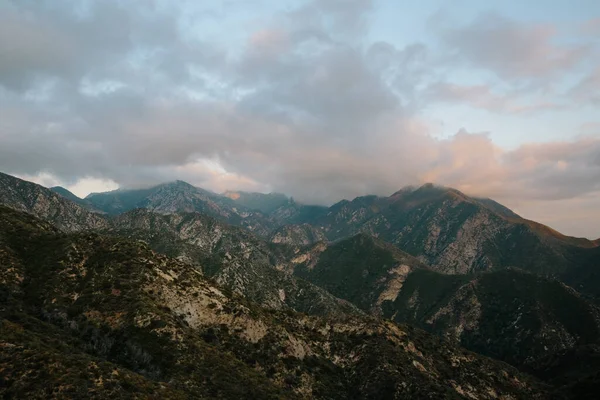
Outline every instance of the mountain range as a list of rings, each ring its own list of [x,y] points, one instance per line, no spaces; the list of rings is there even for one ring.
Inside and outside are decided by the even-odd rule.
[[[593,271],[598,264],[600,241],[566,236],[544,225],[525,219],[491,199],[472,198],[454,189],[426,184],[418,188],[405,188],[388,197],[370,196],[359,197],[351,201],[343,200],[329,207],[302,205],[282,195],[238,192],[229,192],[221,196],[179,181],[148,189],[112,192],[88,196],[87,200],[95,207],[110,214],[116,209],[123,211],[141,207],[163,213],[178,211],[195,211],[210,215],[230,224],[240,226],[269,241],[298,246],[311,244],[320,241],[336,241],[362,232],[381,239],[414,256],[434,270],[446,274],[465,274],[514,267],[547,277],[562,280],[584,294],[594,298],[600,295],[600,285]],[[261,212],[258,199],[264,199],[265,206]],[[129,202],[122,198],[136,199]]]
[[[365,196],[326,207],[301,204],[281,194],[227,192],[221,195],[178,181],[141,189],[92,194],[83,200],[63,188],[47,189],[0,172],[1,240],[3,314],[1,374],[10,385],[4,395],[59,398],[87,391],[101,398],[137,393],[138,397],[185,398],[535,398],[594,398],[600,379],[599,345],[600,241],[565,236],[537,222],[526,220],[494,200],[470,197],[456,190],[428,184],[401,190],[388,197]],[[62,379],[47,380],[54,367]]]

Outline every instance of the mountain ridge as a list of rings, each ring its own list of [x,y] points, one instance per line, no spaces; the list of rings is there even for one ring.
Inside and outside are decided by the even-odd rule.
[[[463,275],[448,275],[437,272],[388,244],[363,233],[328,244],[316,245],[317,251],[310,250],[297,258],[294,273],[353,303],[366,312],[399,322],[416,326],[476,352],[507,362],[533,374],[550,379],[548,368],[554,368],[553,377],[566,383],[568,377],[559,374],[557,364],[565,352],[580,353],[579,349],[600,344],[600,308],[575,290],[559,281],[542,277],[514,268]],[[582,367],[573,371],[571,384],[578,380],[594,386],[594,374],[600,373],[600,363],[597,368],[586,369]],[[575,368],[577,363],[565,357],[564,361]]]
[[[456,189],[430,183],[426,183],[420,186],[405,186],[388,197],[372,195],[360,196],[351,200],[343,199],[329,207],[306,204],[301,204],[302,207],[328,208],[330,212],[349,203],[360,201],[371,202],[378,199],[389,205],[396,203],[404,196],[412,194],[418,194],[426,192],[434,193],[443,194],[470,203],[477,203],[490,211],[507,219],[512,222],[522,222],[546,235],[555,237],[560,240],[569,241],[585,247],[593,247],[600,246],[600,238],[592,239],[565,235],[546,225],[521,217],[505,206],[489,198],[471,197]],[[225,198],[250,210],[254,210],[269,214],[277,211],[278,207],[269,206],[264,210],[250,206],[242,199],[244,195],[253,198],[252,204],[258,204],[273,196],[275,203],[284,208],[288,204],[297,204],[293,199],[281,193],[276,192],[266,193],[229,190],[219,194],[193,185],[181,180],[176,180],[143,188],[136,189],[122,188],[107,192],[91,193],[83,200],[100,197],[105,195],[122,194],[140,192],[142,198],[144,192],[162,188],[176,186],[198,191],[214,198]],[[141,202],[134,206],[130,205],[119,211],[121,212],[134,208],[147,207]],[[410,203],[409,208],[417,205],[419,203]],[[192,211],[189,209],[180,209],[177,211]],[[398,203],[393,206],[398,207]]]
[[[16,209],[30,213],[50,222],[67,231],[75,231],[101,228],[107,226],[107,219],[102,215],[78,204],[51,190],[40,185],[11,176],[0,172],[0,204],[4,204]]]
[[[91,233],[61,233],[47,223],[27,214],[0,206],[0,262],[12,268],[4,269],[0,285],[2,295],[8,300],[1,303],[0,348],[0,373],[7,384],[0,388],[2,395],[20,398],[56,398],[90,396],[104,399],[113,396],[177,398],[337,399],[350,398],[463,398],[470,396],[544,399],[550,396],[549,387],[503,363],[486,358],[445,343],[420,330],[362,316],[323,319],[299,314],[265,310],[227,292],[203,277],[193,266],[155,253],[141,242]]]
[[[595,249],[600,248],[600,240],[593,241],[565,236],[543,225],[527,220],[501,216],[455,190],[426,185],[416,189],[404,189],[389,197],[363,196],[351,201],[340,202],[328,209],[313,209],[293,202],[267,216],[259,212],[248,212],[243,208],[238,208],[233,200],[219,197],[215,200],[204,197],[208,192],[183,182],[173,182],[170,186],[184,187],[183,191],[172,192],[169,185],[152,188],[150,192],[136,192],[133,204],[127,203],[128,209],[134,206],[145,206],[158,212],[167,213],[189,209],[206,213],[230,224],[243,227],[263,238],[297,247],[326,239],[331,242],[363,231],[388,242],[416,257],[432,268],[445,273],[466,273],[481,270],[489,270],[513,266],[546,276],[555,277],[568,276],[567,283],[573,283],[584,292],[599,296],[599,291],[584,281],[582,276],[592,275],[595,267]],[[106,228],[110,224],[107,217],[90,211],[41,186],[2,174],[0,178],[6,190],[0,192],[0,202],[35,214],[69,230]],[[140,198],[153,204],[137,204]],[[285,221],[298,221],[292,225]]]
[[[550,275],[564,272],[572,263],[563,256],[570,246],[589,248],[597,247],[597,243],[586,239],[568,237],[538,223],[533,223],[521,218],[516,218],[506,211],[499,213],[494,211],[501,206],[491,207],[467,196],[456,190],[426,184],[414,190],[402,190],[389,197],[365,196],[349,201],[340,202],[330,208],[326,216],[309,224],[320,228],[330,241],[364,231],[391,243],[417,257],[430,266],[446,273],[465,273],[478,270],[514,266]],[[532,253],[538,253],[545,261],[529,258]]]

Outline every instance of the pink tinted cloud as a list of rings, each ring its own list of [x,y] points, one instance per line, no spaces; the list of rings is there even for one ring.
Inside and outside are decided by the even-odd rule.
[[[431,180],[461,189],[473,194],[506,199],[554,200],[575,198],[582,195],[600,191],[600,137],[589,137],[567,142],[557,142],[526,144],[514,150],[509,151],[498,148],[484,134],[469,134],[462,132],[452,138],[440,143],[440,152],[439,159],[443,161],[437,168],[427,172]]]
[[[505,79],[529,78],[537,78],[550,75],[570,68],[582,61],[588,54],[589,49],[585,46],[572,44],[566,45],[557,43],[558,33],[556,27],[550,24],[542,24],[534,25],[521,23],[491,14],[481,16],[468,26],[451,29],[441,32],[443,41],[461,58],[476,67],[488,69]]]
[[[496,113],[525,114],[540,111],[562,109],[564,106],[555,102],[539,101],[521,100],[517,94],[506,94],[502,95],[494,93],[491,87],[487,85],[460,85],[449,83],[439,82],[432,85],[427,89],[427,93],[429,100],[450,103],[464,103],[476,108],[484,109]]]

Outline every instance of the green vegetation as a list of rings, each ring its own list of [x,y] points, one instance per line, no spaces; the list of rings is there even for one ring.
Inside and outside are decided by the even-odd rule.
[[[299,265],[295,270],[295,274],[325,289],[334,295],[349,301],[365,311],[370,311],[374,306],[380,293],[384,290],[392,269],[403,264],[419,267],[423,265],[420,262],[392,247],[365,234],[359,234],[349,239],[343,240],[329,246],[321,253],[315,266],[310,268],[306,265]]]
[[[597,301],[599,247],[586,239],[568,238],[535,222],[523,220],[492,200],[471,199],[455,190],[426,185],[416,190],[403,190],[387,198],[365,196],[326,208],[304,206],[291,201],[276,207],[276,194],[269,217],[248,209],[233,200],[178,182],[140,191],[125,191],[103,194],[109,213],[144,206],[162,214],[140,209],[107,218],[65,199],[70,193],[57,193],[0,173],[0,202],[50,221],[54,226],[23,213],[0,207],[0,369],[6,389],[0,389],[2,397],[67,398],[455,398],[488,396],[490,392],[520,398],[548,398],[547,387],[509,367],[456,348],[455,343],[510,363],[545,380],[556,382],[556,396],[583,398],[598,387],[599,308],[590,301]],[[440,340],[422,331],[366,317],[352,303],[367,312],[415,325],[444,338]],[[418,260],[381,240],[382,238],[419,256]],[[326,236],[339,241],[303,247]],[[277,239],[278,244],[261,241],[254,234]],[[551,278],[558,278],[581,291],[583,295]],[[436,271],[467,274],[445,276]]]
[[[2,294],[11,301],[2,302],[0,337],[0,373],[5,384],[0,389],[2,397],[31,398],[239,398],[273,399],[298,398],[344,399],[349,398],[461,398],[460,387],[468,387],[476,393],[484,393],[492,386],[498,393],[529,398],[544,398],[545,386],[507,366],[443,343],[423,332],[364,317],[315,318],[292,312],[267,311],[244,299],[228,294],[201,276],[193,266],[156,254],[141,242],[89,233],[60,234],[47,224],[21,213],[0,207],[0,261],[3,267]],[[459,368],[450,361],[457,357],[467,357],[470,361]]]
[[[396,321],[412,323],[430,331],[457,341],[471,350],[523,367],[536,362],[549,354],[599,341],[600,326],[597,309],[571,289],[558,282],[513,269],[509,269],[472,276],[455,276],[443,275],[428,271],[418,270],[409,275],[399,296],[394,302],[384,303],[384,315],[393,316]]]

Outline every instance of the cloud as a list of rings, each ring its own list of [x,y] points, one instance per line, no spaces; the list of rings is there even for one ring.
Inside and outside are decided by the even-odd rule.
[[[552,227],[558,227],[561,233],[574,236],[585,237],[595,239],[599,237],[597,226],[589,221],[600,221],[600,192],[593,192],[583,196],[554,202],[549,205],[547,201],[535,200],[519,200],[514,198],[506,201],[505,204],[521,215],[525,215],[529,219],[536,221],[544,221],[544,223]]]
[[[477,68],[483,68],[491,71],[504,80],[527,79],[533,79],[551,76],[569,69],[580,63],[588,54],[589,50],[587,46],[579,44],[564,44],[557,40],[558,33],[556,27],[550,24],[524,24],[493,14],[484,14],[467,26],[443,28],[437,32],[444,44],[452,51],[458,59],[464,61]]]
[[[0,15],[0,53],[7,55],[0,66],[0,82],[11,89],[25,89],[35,82],[35,78],[58,77],[65,79],[77,79],[86,73],[89,67],[98,62],[118,61],[132,44],[127,28],[132,22],[127,14],[113,2],[94,3],[89,18],[79,18],[74,11],[75,2],[63,2],[62,7],[42,0],[41,2],[14,2],[3,3]],[[110,23],[111,29],[105,29]]]
[[[489,85],[460,85],[443,82],[438,82],[429,86],[427,90],[428,98],[431,102],[461,103],[465,103],[475,108],[479,108],[497,113],[520,114],[529,114],[541,111],[554,110],[558,110],[564,108],[565,106],[556,102],[540,101],[541,102],[523,101],[518,94],[495,94]]]
[[[0,84],[12,90],[27,90],[44,78],[53,78],[76,84],[84,77],[96,80],[107,77],[120,76],[133,80],[137,67],[142,67],[146,78],[167,78],[176,82],[188,78],[188,65],[213,66],[221,62],[223,55],[206,43],[179,33],[179,15],[162,6],[158,0],[145,1],[142,8],[117,0],[78,2],[69,0],[58,2],[42,0],[38,2],[3,2],[0,6],[0,54],[6,55],[0,64]],[[81,8],[84,4],[88,6],[84,13]]]
[[[83,198],[92,192],[102,192],[114,190],[120,188],[114,181],[103,179],[81,177],[74,183],[65,185],[68,190],[80,197]],[[18,177],[25,180],[37,183],[43,186],[48,187],[60,186],[64,185],[63,181],[52,175],[44,172],[33,175],[19,175]]]
[[[585,137],[575,141],[525,145],[507,155],[507,161],[513,168],[512,176],[519,176],[523,185],[529,187],[532,194],[538,198],[564,199],[599,191],[600,187],[600,137]]]
[[[581,79],[568,93],[581,104],[591,104],[600,105],[600,67],[598,67],[588,75]]]
[[[472,134],[463,130],[451,138],[440,142],[435,158],[439,164],[425,173],[422,179],[443,183],[475,195],[492,197],[501,200],[517,199],[531,201],[554,201],[570,199],[600,191],[600,137],[582,137],[574,141],[527,144],[516,149],[507,151],[495,146],[486,133]]]
[[[405,185],[433,181],[509,202],[534,202],[585,197],[598,192],[600,148],[597,137],[580,138],[570,142],[525,145],[511,151],[497,147],[488,134],[463,131],[439,140],[422,110],[432,104],[457,102],[503,114],[521,114],[552,109],[554,101],[524,98],[519,91],[476,83],[455,83],[445,75],[449,66],[438,64],[431,45],[423,43],[396,44],[369,40],[369,19],[375,5],[365,0],[333,0],[309,1],[244,26],[243,41],[232,43],[206,40],[196,22],[222,15],[219,10],[190,9],[160,1],[130,2],[90,1],[86,10],[76,2],[12,2],[0,5],[0,54],[12,50],[10,61],[0,61],[0,170],[71,188],[79,194],[93,187],[143,186],[179,178],[214,190],[237,189],[286,192],[299,200],[326,204],[363,194],[390,194]],[[499,18],[447,29],[450,47],[460,58],[508,79],[549,75],[577,64],[582,50],[554,43],[555,31],[546,27],[528,27]],[[498,54],[486,54],[492,47]]]

